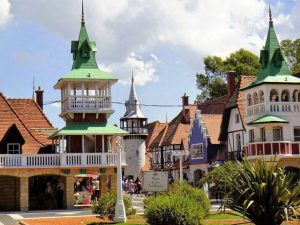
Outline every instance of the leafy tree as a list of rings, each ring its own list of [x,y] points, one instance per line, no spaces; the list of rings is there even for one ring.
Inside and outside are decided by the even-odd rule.
[[[299,73],[300,71],[300,39],[297,39],[293,41],[289,39],[288,39],[281,41],[281,46],[286,55],[287,61],[291,69],[292,73]]]
[[[226,95],[226,72],[232,70],[236,71],[237,75],[237,80],[240,75],[257,75],[259,66],[259,58],[252,53],[244,49],[240,49],[233,53],[228,57],[224,60],[218,56],[208,56],[203,59],[205,67],[205,74],[197,73],[196,78],[197,88],[202,92],[197,96],[197,100],[203,101],[209,99]]]
[[[292,217],[295,216],[295,209],[300,206],[300,185],[293,181],[293,174],[287,173],[284,169],[280,168],[275,165],[274,159],[271,159],[271,162],[267,162],[263,159],[259,159],[253,162],[244,159],[244,161],[235,163],[235,169],[232,168],[233,164],[224,164],[223,168],[219,170],[218,175],[227,187],[229,187],[226,193],[225,206],[237,212],[241,213],[255,224],[258,225],[278,225]]]

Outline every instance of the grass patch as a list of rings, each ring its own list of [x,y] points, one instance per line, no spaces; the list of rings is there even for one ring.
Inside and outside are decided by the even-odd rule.
[[[242,214],[235,212],[231,212],[221,213],[215,212],[217,213],[210,213],[208,217],[205,219],[243,219],[243,218]]]

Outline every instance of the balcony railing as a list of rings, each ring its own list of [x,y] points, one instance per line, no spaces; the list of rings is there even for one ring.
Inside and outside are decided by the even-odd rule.
[[[249,106],[247,106],[247,116],[257,116],[261,114],[268,113],[299,113],[300,111],[300,102],[264,102],[266,103],[261,103]]]
[[[246,146],[244,146],[244,153],[247,157],[263,155],[265,156],[278,155],[290,155],[288,156],[296,155],[300,156],[300,142],[282,141],[275,141],[271,142],[260,142],[250,143]]]
[[[81,96],[74,95],[76,96],[70,96],[64,100],[63,99],[62,106],[62,111],[69,110],[79,110],[77,111],[85,110],[83,111],[90,110],[92,111],[97,110],[103,110],[110,109],[112,108],[111,101],[111,97],[109,96]]]
[[[63,154],[33,154],[29,155],[17,154],[0,154],[0,168],[30,168],[59,167],[81,167],[104,166],[117,166],[118,161],[117,160],[117,153],[78,153],[74,154],[70,153]],[[121,164],[126,166],[126,153],[122,151],[122,160]]]

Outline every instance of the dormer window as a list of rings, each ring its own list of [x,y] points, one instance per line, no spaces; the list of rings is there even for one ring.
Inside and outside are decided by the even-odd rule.
[[[7,143],[7,154],[20,154],[20,143]]]

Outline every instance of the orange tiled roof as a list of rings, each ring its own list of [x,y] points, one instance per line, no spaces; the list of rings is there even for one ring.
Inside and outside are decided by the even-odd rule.
[[[14,109],[20,118],[26,126],[31,132],[34,137],[36,138],[42,143],[46,145],[51,144],[51,140],[48,139],[48,136],[52,134],[55,130],[52,125],[43,112],[33,99],[7,99],[10,104]]]
[[[166,128],[164,137],[162,141],[161,145],[166,146],[174,144],[183,144],[183,148],[184,150],[188,150],[188,140],[193,119],[194,119],[195,113],[197,106],[192,104],[187,106],[182,110],[180,112],[168,125],[168,127]],[[185,112],[189,114],[189,123],[185,123],[184,120],[183,110],[187,110],[187,112]]]
[[[221,127],[222,115],[223,114],[202,114],[203,120],[207,129],[208,134],[210,138],[210,142],[213,144],[220,144],[220,142],[218,139]]]
[[[33,129],[35,124],[30,121],[30,119],[35,120],[33,117],[39,117],[40,119],[36,123],[45,123],[46,127],[41,126],[37,124],[36,125],[39,129],[44,128],[48,129],[53,128],[51,124],[42,113],[41,110],[40,113],[41,115],[38,115],[37,110],[40,110],[38,107],[35,103],[35,107],[32,103],[28,104],[32,106],[27,109],[23,109],[21,106],[23,103],[27,105],[29,99],[8,100],[0,91],[0,141],[6,133],[9,128],[14,124],[15,124],[25,141],[25,143],[22,148],[24,154],[37,153],[40,149],[50,143],[47,139],[48,135],[43,134],[39,131],[34,131]],[[41,119],[43,115],[44,119]]]
[[[167,126],[167,123],[162,123],[158,121],[153,121],[155,122],[150,123],[147,125],[148,131],[148,135],[146,141],[146,145],[147,151],[151,151],[151,146],[153,146],[153,142],[158,140],[156,140],[161,131]]]

